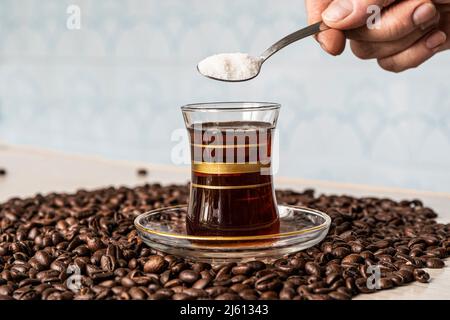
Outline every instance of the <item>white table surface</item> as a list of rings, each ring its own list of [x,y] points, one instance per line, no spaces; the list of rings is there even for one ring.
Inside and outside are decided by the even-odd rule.
[[[91,189],[109,186],[135,186],[140,184],[158,182],[165,184],[172,183],[185,183],[189,181],[190,173],[189,168],[135,162],[107,160],[99,157],[72,155],[29,147],[4,145],[0,144],[0,167],[6,168],[8,172],[6,176],[0,178],[0,202],[12,197],[27,197],[38,193],[59,192],[72,192],[80,188]],[[318,193],[333,194],[346,194],[354,196],[367,196],[386,197],[398,200],[417,198],[422,200],[424,204],[436,210],[439,215],[438,222],[450,223],[450,194],[358,185],[321,181],[275,177],[275,184],[278,189],[289,188],[300,191],[306,188],[315,188]],[[356,299],[450,299],[450,274],[449,259],[444,269],[427,269],[433,278],[430,283],[424,284],[415,282],[409,285],[389,290],[380,291],[369,295],[360,295]],[[146,177],[139,177],[135,171],[139,168],[146,168],[149,173]]]

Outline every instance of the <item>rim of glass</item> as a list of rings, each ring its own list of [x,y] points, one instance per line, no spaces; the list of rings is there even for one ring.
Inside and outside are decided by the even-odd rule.
[[[240,112],[245,111],[267,111],[280,109],[281,105],[279,103],[265,102],[238,101],[236,102],[218,102],[198,103],[188,104],[181,107],[182,112],[225,112],[236,111]]]
[[[319,216],[324,219],[324,222],[319,225],[295,231],[291,231],[282,233],[262,235],[252,236],[205,236],[183,235],[169,232],[153,230],[141,224],[141,219],[148,217],[150,215],[158,214],[162,211],[172,211],[177,209],[186,208],[189,206],[185,204],[156,209],[143,213],[136,217],[134,221],[135,227],[141,231],[151,235],[162,236],[168,238],[176,239],[210,241],[243,241],[264,240],[276,238],[285,238],[327,229],[331,224],[331,218],[324,212],[309,208],[292,205],[277,205],[279,206],[297,210],[306,211],[317,216]]]

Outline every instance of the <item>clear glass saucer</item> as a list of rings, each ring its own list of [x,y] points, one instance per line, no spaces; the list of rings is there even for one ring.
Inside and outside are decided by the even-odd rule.
[[[280,233],[267,235],[230,237],[216,236],[191,236],[186,233],[185,222],[187,211],[187,205],[162,208],[139,215],[134,222],[140,236],[148,246],[163,252],[198,261],[209,262],[240,261],[244,260],[276,258],[306,249],[320,242],[327,234],[330,226],[331,220],[327,214],[316,210],[293,206],[277,205],[280,217]]]

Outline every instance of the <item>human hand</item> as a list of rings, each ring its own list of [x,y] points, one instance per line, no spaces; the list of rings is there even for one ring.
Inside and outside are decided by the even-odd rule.
[[[389,71],[398,72],[420,65],[436,53],[443,50],[450,49],[450,37],[446,37],[450,32],[450,0],[411,0],[405,1],[380,0],[306,0],[309,22],[313,23],[322,20],[333,29],[322,32],[315,37],[324,50],[333,55],[338,55],[344,50],[346,37],[351,39],[351,48],[355,55],[363,59],[377,59],[381,67]],[[381,17],[381,25],[379,29],[367,27],[367,8],[371,5],[376,5],[383,9]]]

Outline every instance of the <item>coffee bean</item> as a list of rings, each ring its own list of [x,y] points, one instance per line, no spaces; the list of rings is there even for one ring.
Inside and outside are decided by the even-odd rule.
[[[292,288],[284,288],[280,291],[279,296],[279,298],[282,300],[292,300],[296,293],[294,289]]]
[[[186,283],[191,284],[195,282],[199,279],[200,276],[199,276],[198,272],[191,270],[183,270],[179,275],[179,279]]]
[[[274,291],[267,291],[262,293],[261,292],[260,299],[263,300],[278,300],[278,293]]]
[[[413,272],[406,269],[402,269],[396,272],[396,274],[402,278],[402,282],[405,283],[413,282],[414,278]]]
[[[252,261],[250,261],[245,264],[252,269],[254,271],[258,271],[262,270],[266,268],[266,264],[264,262],[256,260]]]
[[[415,269],[414,272],[414,276],[415,280],[422,283],[426,283],[429,282],[430,278],[430,275],[425,271],[421,269]]]
[[[242,298],[244,300],[257,300],[258,298],[258,294],[256,290],[252,289],[245,289],[238,293],[241,299]]]
[[[173,300],[183,300],[181,301],[189,300],[193,300],[194,298],[194,297],[189,295],[185,293],[175,293],[172,297]]]
[[[305,266],[305,271],[309,274],[315,276],[320,277],[321,273],[320,267],[319,264],[312,262],[307,262]]]
[[[329,293],[328,292],[328,296],[334,300],[349,300],[351,299],[351,295],[350,294],[339,291],[333,291]]]
[[[165,288],[171,288],[173,287],[182,285],[182,280],[178,279],[174,279],[170,280],[166,283],[164,285]]]
[[[233,285],[229,288],[232,290],[237,293],[238,293],[244,290],[250,289],[250,286],[249,286],[241,283],[237,283]]]
[[[198,289],[202,289],[206,288],[211,281],[211,279],[204,278],[197,280],[192,286],[192,288]]]
[[[342,263],[343,265],[345,264],[350,265],[355,264],[359,264],[363,262],[364,261],[360,254],[350,254],[348,255],[342,259]]]
[[[167,265],[167,263],[164,259],[164,258],[158,255],[153,255],[148,258],[144,265],[144,272],[149,273],[162,273]]]
[[[232,293],[223,293],[215,298],[215,300],[240,300],[240,296],[236,294]]]
[[[326,285],[331,285],[336,281],[340,279],[341,277],[340,273],[334,272],[336,273],[331,273],[327,275],[325,282],[328,284]]]
[[[132,299],[137,300],[142,300],[146,299],[147,296],[146,296],[145,292],[138,287],[132,287],[131,289],[130,287],[129,293]]]
[[[240,265],[232,268],[231,271],[234,275],[249,275],[254,270],[248,265]]]
[[[446,265],[445,264],[441,259],[437,258],[430,258],[426,260],[426,267],[431,268],[442,268]]]
[[[115,267],[115,258],[114,258],[111,256],[107,255],[103,255],[101,258],[100,263],[101,268],[105,271],[111,272],[114,271]]]
[[[137,170],[137,174],[140,176],[147,176],[148,174],[148,173],[147,169],[143,168],[140,168]]]
[[[210,296],[215,297],[225,293],[229,293],[233,291],[229,288],[221,286],[213,286],[215,287],[210,287],[205,289],[205,290]]]
[[[44,267],[47,268],[50,264],[52,261],[52,259],[50,255],[45,251],[41,250],[42,251],[37,251],[35,255],[34,254],[34,259],[40,264]]]
[[[331,251],[332,255],[338,258],[343,258],[347,256],[351,253],[351,250],[346,247],[338,247],[334,249],[333,248],[332,253]]]
[[[380,289],[389,289],[394,287],[394,284],[392,280],[388,278],[381,278],[379,281]]]
[[[183,293],[187,294],[195,298],[204,298],[208,297],[208,293],[205,290],[193,288],[185,288],[183,291]]]

